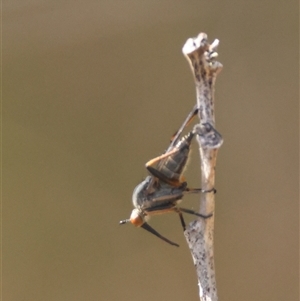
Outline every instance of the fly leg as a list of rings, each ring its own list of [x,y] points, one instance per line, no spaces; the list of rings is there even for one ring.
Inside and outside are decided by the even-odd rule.
[[[162,155],[150,160],[146,163],[146,168],[157,163],[163,159],[179,151],[179,149],[174,149],[174,145],[177,143],[180,136],[184,129],[192,120],[196,115],[198,113],[198,109],[196,105],[189,114],[184,122],[177,132],[174,134],[171,140],[171,143],[168,148],[166,152]]]
[[[181,149],[174,146],[177,144],[178,140],[184,129],[192,120],[197,114],[198,110],[197,106],[194,106],[194,107],[185,120],[182,125],[179,129],[175,134],[171,140],[172,140],[168,148],[165,153],[148,161],[146,165],[147,170],[155,177],[162,181],[163,182],[168,184],[174,187],[179,187],[183,185],[185,183],[175,179],[171,179],[159,170],[160,162],[164,159],[180,151],[181,151]],[[149,184],[149,189],[153,186],[153,182]],[[155,168],[152,166],[156,164],[158,164],[158,168]],[[189,139],[193,139],[192,138],[194,134],[192,134]]]
[[[180,207],[178,207],[179,210],[185,213],[186,213],[200,217],[205,218],[203,219],[209,218],[214,214],[203,215],[193,210],[188,209]]]
[[[177,148],[175,148],[170,151],[163,154],[150,160],[145,164],[146,168],[151,167],[151,165],[153,165],[165,158],[179,151],[179,149]]]
[[[193,210],[185,208],[179,207],[178,208],[177,206],[176,211],[179,215],[184,231],[185,231],[185,223],[183,217],[182,212],[197,216],[205,219],[211,217],[213,214],[204,215],[197,212]],[[186,191],[189,193],[209,193],[211,192],[216,193],[216,189],[214,188],[213,188],[209,190],[204,190],[200,188],[196,189],[194,188],[186,188],[185,192]]]
[[[176,143],[177,143],[179,138],[183,131],[186,126],[188,126],[195,116],[197,115],[198,111],[197,105],[195,105],[191,112],[189,114],[186,119],[178,130],[172,137],[170,146],[169,146],[167,151],[173,148]]]
[[[178,213],[180,220],[183,230],[184,232],[186,229],[186,225],[184,220],[183,215],[181,211],[181,208],[176,207],[172,210],[174,210],[174,212]]]
[[[186,229],[186,225],[183,216],[182,212],[187,213],[193,215],[197,215],[195,216],[201,217],[205,219],[210,217],[214,214],[204,215],[203,215],[192,210],[180,207],[177,207],[173,210],[177,213],[178,213],[183,230],[184,232]]]
[[[179,210],[178,209],[180,208],[176,208],[177,210],[176,211],[179,215],[180,221],[184,232],[186,230],[186,226],[183,216],[182,212]]]
[[[208,190],[206,190],[199,188],[187,188],[184,190],[188,193],[208,193],[213,192],[214,194],[218,191],[214,188]]]

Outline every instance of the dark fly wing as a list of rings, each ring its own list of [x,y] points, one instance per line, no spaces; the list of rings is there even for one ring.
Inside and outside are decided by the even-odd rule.
[[[179,246],[178,244],[171,241],[160,234],[155,230],[148,224],[145,222],[141,227],[151,233],[158,237],[164,241],[174,246],[180,247]]]
[[[156,169],[150,166],[147,167],[147,168],[150,173],[157,178],[163,182],[170,185],[171,186],[178,187],[182,185],[182,183],[174,178],[173,179],[169,178],[163,173]]]

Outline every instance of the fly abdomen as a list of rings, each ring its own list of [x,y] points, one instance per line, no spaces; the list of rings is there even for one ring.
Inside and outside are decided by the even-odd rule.
[[[179,181],[182,173],[185,167],[187,162],[190,149],[190,145],[194,134],[193,132],[190,132],[179,141],[174,147],[174,148],[178,149],[178,151],[162,160],[161,161],[159,165],[158,170],[168,178],[172,180],[174,180]]]

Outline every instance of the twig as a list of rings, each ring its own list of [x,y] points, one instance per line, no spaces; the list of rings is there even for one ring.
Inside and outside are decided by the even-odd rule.
[[[215,187],[215,169],[217,152],[223,141],[221,136],[215,129],[214,102],[214,87],[216,76],[222,69],[222,64],[213,60],[218,55],[215,50],[219,43],[217,39],[210,45],[207,40],[207,35],[201,32],[197,37],[188,39],[182,50],[191,66],[195,81],[200,122],[194,127],[198,134],[197,137],[201,160],[201,188],[208,191]],[[213,246],[214,228],[214,210],[215,206],[214,193],[202,193],[200,201],[200,208],[199,212],[203,215],[213,214],[212,218],[202,219],[200,218],[190,224],[185,232],[185,236],[192,255],[198,278],[200,301],[218,301],[215,275]]]

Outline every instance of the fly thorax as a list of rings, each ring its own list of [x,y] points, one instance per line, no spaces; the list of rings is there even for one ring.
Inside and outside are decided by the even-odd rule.
[[[150,182],[151,178],[151,177],[148,176],[146,179],[136,186],[133,192],[132,199],[133,206],[136,208],[140,208],[144,202],[146,197],[146,190]]]

